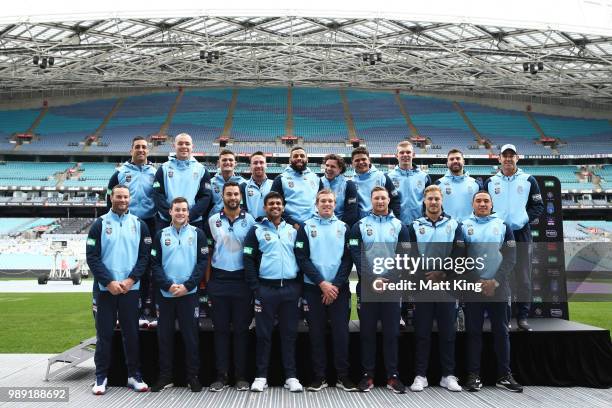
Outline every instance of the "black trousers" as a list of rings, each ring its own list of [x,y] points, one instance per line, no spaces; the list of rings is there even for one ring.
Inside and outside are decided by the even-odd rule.
[[[431,339],[431,334],[434,318],[437,322],[441,370],[442,376],[454,375],[455,365],[455,355],[456,315],[455,302],[415,302],[414,318],[416,341],[415,366],[416,375],[426,377],[429,362]]]

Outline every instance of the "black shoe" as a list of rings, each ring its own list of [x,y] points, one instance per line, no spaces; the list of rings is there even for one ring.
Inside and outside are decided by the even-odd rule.
[[[202,388],[202,386],[198,378],[196,377],[194,377],[188,380],[188,386],[191,390],[193,392],[201,392]]]
[[[507,374],[507,375],[498,379],[496,383],[496,387],[503,388],[509,391],[513,392],[522,393],[523,391],[523,387],[515,381],[512,375],[511,374]]]
[[[336,388],[344,389],[342,390],[349,392],[357,391],[358,389],[357,387],[351,380],[348,376],[342,376],[344,377],[340,377],[337,379]]]
[[[160,377],[156,383],[151,387],[151,392],[159,392],[167,388],[173,387],[173,384],[169,378]]]
[[[479,391],[482,387],[482,383],[479,376],[476,374],[469,373],[468,376],[467,380],[464,385],[464,389],[471,392],[475,392]]]
[[[364,392],[369,392],[374,386],[372,377],[368,374],[364,374],[358,385],[358,387],[359,391]]]
[[[238,378],[236,381],[235,387],[236,391],[248,391],[250,388],[250,383],[245,380],[242,378]]]
[[[309,384],[307,388],[308,391],[319,391],[323,389],[328,387],[328,385],[325,379],[321,378],[317,378]]]
[[[228,379],[227,375],[221,375],[217,377],[217,380],[212,383],[209,388],[209,391],[213,392],[217,392],[221,391],[227,387],[228,387]]]
[[[406,392],[406,388],[405,386],[398,377],[397,375],[392,375],[387,381],[387,388],[392,390],[395,393],[401,394]]]
[[[523,331],[532,331],[532,329],[529,324],[526,318],[521,318],[523,319],[517,319],[517,324],[519,329]]]

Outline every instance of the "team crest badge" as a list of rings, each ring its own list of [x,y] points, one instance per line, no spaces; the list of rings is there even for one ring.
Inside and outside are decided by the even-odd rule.
[[[112,233],[112,229],[111,227],[107,227],[105,231],[107,235],[110,235]]]
[[[423,184],[421,180],[417,181],[417,185],[416,183],[417,188],[419,188],[419,189],[423,187]]]
[[[468,235],[473,235],[474,233],[474,231],[472,227],[471,227],[469,228],[468,229]]]
[[[132,177],[131,174],[127,173],[129,174],[126,174],[126,183],[132,182],[131,181]]]
[[[518,186],[517,188],[517,192],[520,194],[523,193],[523,188],[522,186]]]
[[[395,228],[391,227],[389,231],[389,234],[393,236],[394,234],[395,236]]]
[[[397,188],[401,187],[400,186],[400,184],[399,180],[394,178],[392,182],[393,182],[393,185]]]
[[[500,187],[495,187],[494,191],[496,195],[497,194],[500,194]]]
[[[197,172],[193,172],[192,176],[194,180],[197,180],[199,175]]]
[[[241,225],[242,227],[246,227],[247,225],[247,224],[246,220],[242,220]]]
[[[191,235],[188,239],[188,245],[192,245],[193,243],[193,238]]]
[[[254,193],[253,189],[249,188],[247,192],[248,196],[251,197],[255,194]]]
[[[171,178],[172,178],[174,174],[173,170],[169,170],[168,173],[168,177]]]
[[[220,191],[220,190],[218,186],[216,184],[214,187],[214,191],[217,195]]]
[[[316,238],[317,237],[317,233],[316,229],[312,229],[314,230],[311,230],[310,234],[312,238]]]
[[[264,238],[266,241],[270,241],[271,239],[271,235],[268,233],[267,232],[264,236]]]
[[[423,235],[424,233],[425,235],[425,229],[424,227],[420,227],[419,229],[419,233]]]
[[[288,183],[288,187],[290,188],[294,188],[294,183],[293,181],[289,181]]]
[[[218,229],[219,228],[222,226],[222,222],[221,220],[217,220],[215,223],[215,225]]]
[[[450,195],[452,190],[451,189],[450,187],[446,187],[445,191],[447,195]]]
[[[164,242],[165,246],[170,246],[171,242],[171,239],[167,238]]]
[[[373,234],[373,230],[370,228],[369,227],[366,231],[366,233],[368,236],[372,236]]]

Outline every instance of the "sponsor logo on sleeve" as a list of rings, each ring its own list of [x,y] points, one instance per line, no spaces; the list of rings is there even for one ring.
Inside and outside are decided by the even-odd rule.
[[[245,246],[243,250],[244,255],[245,254],[252,255],[253,251],[253,248],[251,247]]]
[[[88,238],[86,242],[86,245],[89,246],[95,246],[96,244],[96,239],[92,238]]]

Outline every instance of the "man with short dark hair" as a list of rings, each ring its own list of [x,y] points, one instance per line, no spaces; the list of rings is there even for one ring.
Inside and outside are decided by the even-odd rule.
[[[270,190],[277,192],[282,196],[285,203],[284,212],[284,217],[286,221],[297,229],[301,223],[310,218],[315,214],[315,200],[317,192],[322,188],[322,184],[317,175],[307,167],[308,157],[304,149],[299,146],[294,146],[290,152],[290,165],[279,175],[275,179]]]
[[[346,170],[346,165],[343,158],[335,154],[329,154],[324,157],[323,163],[325,167],[324,175],[320,178],[324,188],[332,190],[336,198],[336,203],[334,212],[336,216],[350,227],[359,219],[359,208],[357,190],[353,181],[348,179],[343,175]]]
[[[155,203],[153,199],[153,185],[156,173],[156,169],[152,163],[148,161],[148,142],[144,137],[138,136],[133,139],[130,153],[132,159],[122,164],[109,180],[107,192],[107,207],[111,209],[111,193],[114,186],[122,184],[128,187],[130,191],[130,203],[129,208],[130,214],[135,215],[146,223],[150,236],[154,237],[156,232],[155,213]],[[147,268],[140,281],[140,308],[139,327],[156,327],[157,323],[155,307],[155,292],[152,286],[151,269]]]
[[[297,280],[299,271],[294,252],[297,230],[283,219],[284,200],[281,194],[272,190],[264,199],[264,206],[267,216],[252,227],[244,241],[244,264],[247,282],[250,288],[255,293],[254,306],[257,339],[256,354],[256,375],[250,391],[261,392],[267,388],[267,377],[272,341],[272,333],[276,316],[278,316],[278,324],[280,331],[282,358],[282,363],[286,380],[284,386],[292,392],[302,392],[303,388],[296,376],[295,347],[298,323],[298,301],[301,290],[301,283]]]
[[[224,203],[222,192],[223,185],[227,182],[231,181],[240,185],[247,182],[242,176],[235,174],[235,169],[237,164],[235,155],[230,149],[223,149],[219,154],[218,162],[219,166],[215,176],[211,180],[212,199],[211,208],[208,214],[209,217],[223,209]]]
[[[530,224],[541,216],[545,210],[539,187],[534,177],[522,171],[517,165],[519,158],[515,145],[507,144],[502,146],[499,158],[501,169],[498,173],[485,181],[484,187],[492,197],[496,215],[506,222],[512,228],[514,238],[519,244],[517,248],[517,260],[510,284],[511,294],[516,300],[516,316],[518,328],[525,331],[531,330],[527,320],[531,306],[532,283],[531,278],[531,248],[532,240]]]
[[[156,383],[152,388],[152,392],[159,392],[166,388],[173,386],[172,379],[172,369],[175,334],[175,323],[177,319],[185,350],[185,359],[187,383],[192,392],[200,392],[202,388],[198,376],[200,367],[198,319],[199,315],[197,289],[207,264],[208,250],[206,236],[202,230],[189,224],[189,201],[182,197],[175,197],[170,204],[169,214],[171,218],[171,225],[159,231],[154,240],[151,252],[155,282],[160,291],[158,298],[159,312],[159,321],[157,330],[159,347],[159,375]]]
[[[351,156],[352,164],[355,174],[352,180],[357,188],[359,212],[359,219],[368,216],[372,209],[371,194],[374,187],[381,186],[387,190],[390,199],[389,208],[393,213],[396,218],[400,219],[401,213],[401,197],[400,193],[393,183],[389,176],[378,170],[372,166],[370,161],[369,152],[365,147],[357,147],[352,151]]]
[[[160,166],[156,173],[153,188],[153,197],[155,201],[157,213],[157,232],[170,225],[169,207],[174,197],[183,197],[187,200],[189,207],[189,222],[199,228],[203,225],[202,220],[211,203],[212,195],[210,181],[210,175],[204,166],[198,162],[192,155],[193,149],[192,137],[184,132],[175,137],[174,146],[176,155]]]
[[[389,209],[390,198],[387,189],[382,186],[374,186],[371,192],[372,209],[369,215],[363,218],[352,227],[350,235],[349,244],[352,259],[355,265],[359,278],[357,290],[360,325],[361,357],[363,372],[362,378],[358,385],[359,391],[368,392],[373,388],[373,379],[375,371],[377,324],[381,320],[382,329],[384,362],[387,379],[387,387],[396,393],[405,393],[405,387],[399,378],[398,367],[398,347],[399,325],[401,304],[398,296],[396,301],[360,301],[363,297],[361,293],[364,277],[373,273],[373,261],[375,257],[386,258],[395,258],[410,241],[408,229]],[[391,279],[389,275],[385,273],[380,273],[378,279]],[[363,264],[362,257],[368,263]]]
[[[464,171],[465,161],[462,152],[458,149],[451,149],[447,155],[447,166],[448,170],[444,176],[436,181],[435,184],[439,185],[443,196],[444,208],[444,212],[456,220],[460,222],[470,216],[472,212],[472,208],[471,203],[473,195],[481,188],[481,182],[471,177]]]
[[[250,163],[251,178],[245,183],[241,185],[242,203],[243,208],[253,216],[259,222],[265,215],[263,201],[264,197],[270,192],[273,182],[266,174],[267,165],[265,153],[258,151],[251,155],[249,159]]]
[[[227,181],[222,188],[224,206],[221,211],[214,214],[207,220],[206,228],[209,250],[211,254],[210,270],[206,280],[214,328],[215,352],[217,378],[208,389],[214,392],[223,390],[229,385],[230,347],[233,340],[233,350],[235,386],[238,391],[249,390],[249,384],[246,380],[247,371],[249,336],[248,332],[253,313],[252,304],[252,292],[247,285],[244,271],[243,250],[245,237],[256,221],[251,215],[240,208],[241,198],[240,185],[233,181]]]
[[[308,324],[314,375],[314,381],[306,388],[310,391],[318,391],[327,387],[326,371],[327,363],[326,330],[328,319],[331,323],[334,361],[338,379],[335,387],[354,392],[356,388],[349,376],[349,362],[348,355],[349,339],[350,291],[348,277],[351,271],[352,261],[348,247],[349,227],[335,216],[335,196],[332,190],[324,189],[318,192],[316,200],[317,214],[305,222],[298,231],[295,247],[295,254],[299,265],[304,274],[303,307]]]
[[[107,376],[111,361],[112,339],[117,317],[120,323],[128,375],[127,385],[137,391],[147,391],[148,387],[140,375],[138,323],[138,300],[139,280],[145,271],[149,261],[149,251],[151,240],[147,226],[142,220],[128,212],[130,197],[128,186],[117,184],[111,191],[111,210],[93,223],[90,229],[86,243],[86,253],[87,263],[96,280],[98,287],[96,322],[97,341],[95,353],[96,379],[91,392],[97,395],[106,394]]]
[[[480,377],[480,364],[482,345],[482,332],[485,310],[491,321],[497,365],[497,377],[496,386],[514,392],[523,392],[523,387],[514,380],[510,370],[510,345],[508,329],[509,318],[506,311],[507,305],[508,287],[506,283],[509,278],[516,261],[516,244],[511,227],[500,218],[492,214],[493,203],[490,192],[482,189],[473,196],[473,214],[462,223],[462,227],[468,258],[481,259],[483,267],[474,269],[465,276],[472,281],[478,282],[481,286],[481,293],[466,294],[465,311],[467,342],[467,365],[468,377],[464,387],[469,391],[478,391],[483,386]]]

